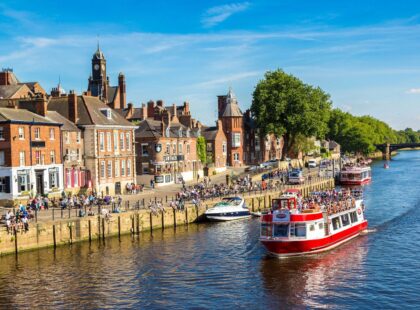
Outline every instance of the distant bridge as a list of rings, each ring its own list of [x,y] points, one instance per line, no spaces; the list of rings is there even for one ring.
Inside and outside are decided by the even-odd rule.
[[[382,152],[383,156],[383,159],[388,160],[391,158],[391,153],[399,149],[406,148],[415,148],[420,147],[420,143],[405,143],[395,144],[385,143],[387,144],[382,144],[374,145]]]

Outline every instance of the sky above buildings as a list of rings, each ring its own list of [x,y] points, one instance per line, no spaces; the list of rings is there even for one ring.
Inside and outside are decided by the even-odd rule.
[[[39,81],[48,91],[57,85],[59,77],[65,90],[73,89],[79,93],[86,90],[91,68],[90,61],[98,40],[107,60],[107,69],[112,85],[116,85],[119,72],[125,72],[127,84],[127,99],[137,106],[151,99],[163,99],[166,104],[190,102],[193,116],[210,125],[216,120],[217,95],[226,94],[230,85],[234,90],[243,111],[250,107],[254,88],[266,71],[281,68],[310,84],[319,86],[330,94],[335,106],[357,115],[368,114],[386,121],[396,129],[411,127],[420,130],[420,1],[392,1],[281,0],[227,1],[105,1],[96,1],[2,0],[0,4],[0,67],[11,67],[21,81]]]

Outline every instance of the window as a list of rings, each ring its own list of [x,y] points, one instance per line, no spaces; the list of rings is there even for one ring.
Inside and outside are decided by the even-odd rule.
[[[187,144],[187,154],[190,154],[190,144]]]
[[[38,140],[40,139],[40,129],[41,128],[37,127],[35,129],[35,139]]]
[[[239,153],[234,153],[233,156],[235,161],[239,161],[240,160],[239,157]]]
[[[232,133],[232,147],[240,147],[241,145],[240,133]]]
[[[66,144],[70,144],[70,135],[68,131],[65,131],[64,134],[64,139]]]
[[[169,137],[170,135],[170,127],[167,127],[165,131],[165,137]]]
[[[183,152],[182,143],[179,143],[178,146],[178,154],[182,154]]]
[[[112,178],[112,161],[108,161],[107,164],[107,176],[108,178]]]
[[[309,226],[309,230],[311,231],[315,231],[315,226],[316,225],[312,224]]]
[[[141,153],[143,157],[145,157],[149,156],[148,150],[148,146],[147,142],[146,144],[142,143],[144,144],[141,144]]]
[[[5,164],[5,153],[4,151],[0,151],[0,166],[4,166]]]
[[[114,132],[113,136],[114,150],[116,153],[118,150],[118,132]]]
[[[289,228],[289,224],[278,224],[274,225],[273,237],[288,237]]]
[[[176,149],[176,145],[177,144],[173,143],[172,148],[173,148],[173,152],[171,153],[176,154],[177,154]]]
[[[111,133],[109,132],[107,132],[107,151],[111,151],[112,149]]]
[[[358,221],[357,215],[356,211],[352,212],[351,211],[350,216],[351,222],[354,223]]]
[[[50,128],[49,131],[49,136],[50,140],[55,140],[55,132],[54,128]]]
[[[127,176],[130,177],[131,175],[131,160],[129,159],[127,159]]]
[[[348,214],[343,214],[341,217],[342,225],[344,226],[348,226],[350,224],[350,220]]]
[[[127,160],[127,174],[125,175],[130,176],[131,176],[131,160]]]
[[[100,142],[99,140],[100,147],[100,151],[104,151],[105,150],[104,143],[104,134],[102,131],[99,135],[99,138]]]
[[[291,224],[290,229],[290,236],[299,237],[306,237],[306,224],[302,223],[298,223],[294,224]]]
[[[260,140],[259,136],[255,136],[255,149],[256,151],[260,151]]]
[[[35,151],[35,157],[36,163],[37,165],[41,165],[42,163],[41,151]]]
[[[149,172],[149,164],[147,163],[142,163],[142,174],[148,174]]]
[[[339,217],[336,217],[332,219],[332,221],[333,229],[336,230],[342,227],[341,226],[341,225]]]
[[[319,229],[323,229],[324,228],[324,224],[322,223],[323,222],[319,223]]]
[[[76,138],[76,142],[79,143],[81,142],[81,132],[77,132]]]
[[[51,151],[50,152],[50,162],[51,164],[55,164],[56,159],[55,156],[55,151],[53,150]]]
[[[51,168],[53,169],[49,169],[49,180],[50,188],[58,188],[59,186],[59,172],[58,168]]]
[[[105,178],[105,162],[103,161],[101,161],[100,166],[100,176],[101,178]]]
[[[223,142],[222,147],[222,151],[224,155],[226,155],[227,149],[227,143],[225,142]]]
[[[19,154],[19,165],[21,166],[25,166],[25,151],[20,151]]]
[[[67,187],[71,187],[71,169],[66,169],[66,185]]]
[[[0,140],[4,140],[5,139],[4,136],[4,130],[3,132],[4,128],[2,127],[0,127]]]
[[[273,225],[269,224],[262,223],[261,226],[261,236],[270,237],[272,236],[272,226]]]
[[[125,160],[121,160],[121,176],[125,176]]]
[[[126,146],[127,150],[130,150],[131,148],[130,138],[130,134],[128,131],[126,134]]]
[[[120,171],[119,172],[120,167],[119,160],[116,160],[115,163],[115,171],[114,173],[115,177],[119,177]]]
[[[5,193],[10,193],[10,177],[6,176],[8,177],[0,177],[0,192]]]
[[[80,149],[78,149],[80,148],[76,149],[76,152],[77,160],[80,160]]]
[[[112,112],[110,108],[105,108],[107,109],[102,109],[100,110],[104,116],[106,116],[107,119],[112,119]]]
[[[24,133],[24,129],[23,127],[19,127],[18,130],[18,135],[20,140],[23,140],[25,137]]]
[[[124,142],[124,133],[120,133],[120,150],[124,150],[125,149]]]
[[[167,143],[166,146],[166,154],[170,154],[170,143]]]
[[[211,152],[212,150],[212,143],[207,143],[207,151]]]
[[[24,170],[16,172],[18,173],[18,191],[20,192],[24,192],[29,191],[30,187],[30,182],[29,175],[28,171]]]

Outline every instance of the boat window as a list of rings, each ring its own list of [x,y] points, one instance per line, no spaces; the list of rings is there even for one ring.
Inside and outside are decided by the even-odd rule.
[[[306,237],[306,224],[302,223],[297,223],[295,224],[291,224],[290,231],[290,236],[293,237],[293,236],[298,237]]]
[[[358,217],[357,216],[356,211],[350,213],[351,222],[354,223],[358,221]]]
[[[341,228],[341,224],[339,218],[340,217],[336,217],[332,218],[332,221],[333,229],[336,230],[340,228]]]
[[[273,233],[273,237],[288,237],[288,232],[289,224],[277,224],[272,228],[274,228]]]
[[[347,226],[351,223],[350,222],[348,214],[343,214],[341,217],[341,219],[343,226]]]
[[[315,231],[315,225],[311,224],[309,227],[310,232],[311,231]]]
[[[323,223],[319,223],[319,229],[323,229],[323,225],[324,227]]]
[[[271,237],[272,235],[272,225],[270,224],[264,224],[264,222],[261,226],[261,236]]]

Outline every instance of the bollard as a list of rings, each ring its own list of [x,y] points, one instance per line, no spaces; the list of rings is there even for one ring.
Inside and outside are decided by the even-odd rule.
[[[105,239],[105,218],[103,218],[102,221],[102,237],[104,241]]]
[[[89,242],[91,242],[91,220],[88,220],[88,230],[89,238]]]
[[[185,219],[187,226],[188,224],[188,208],[186,205],[185,210]]]
[[[139,213],[136,214],[137,220],[136,226],[137,230],[137,234],[141,233],[140,232],[140,218]]]
[[[14,237],[15,241],[14,239],[15,247],[15,253],[17,256],[18,252],[18,247],[17,232],[15,226],[14,229]]]
[[[252,212],[255,212],[254,207],[254,196],[252,199]]]
[[[153,226],[152,214],[150,211],[149,216],[149,222],[151,234],[152,234]]]
[[[174,223],[174,228],[176,228],[176,211],[177,210],[173,209]]]
[[[70,240],[70,244],[72,244],[72,223],[68,223],[69,228]]]
[[[131,224],[132,228],[131,229],[133,235],[135,233],[134,226],[134,215],[131,216],[131,220],[132,226]]]
[[[56,227],[57,226],[53,225],[53,244],[55,250],[56,248]]]
[[[118,236],[120,240],[121,234],[121,219],[119,215],[118,218]]]
[[[164,213],[162,210],[161,215],[161,227],[163,231],[165,227],[164,215]]]

